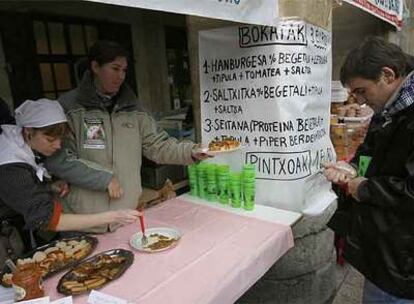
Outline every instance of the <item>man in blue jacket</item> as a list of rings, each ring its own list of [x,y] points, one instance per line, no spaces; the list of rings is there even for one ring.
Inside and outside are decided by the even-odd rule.
[[[397,46],[377,37],[369,37],[348,55],[341,69],[341,81],[361,104],[366,104],[372,107],[376,113],[371,123],[365,141],[358,149],[355,156],[349,164],[342,162],[326,165],[325,176],[334,183],[342,185],[347,190],[340,192],[338,209],[328,225],[338,234],[345,239],[345,259],[365,276],[363,303],[414,303],[414,73],[410,58]]]

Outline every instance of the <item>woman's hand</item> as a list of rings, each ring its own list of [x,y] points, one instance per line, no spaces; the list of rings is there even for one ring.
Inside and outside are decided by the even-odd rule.
[[[135,222],[141,214],[143,213],[133,209],[122,209],[120,210],[108,211],[109,218],[109,222],[112,223],[119,223],[123,225],[131,224],[131,223]]]
[[[357,176],[357,174],[356,170],[352,166],[347,163],[343,161],[338,161],[340,162],[332,163],[328,163],[324,164],[324,169],[325,167],[324,173],[325,177],[330,181],[337,184],[343,184],[347,183]]]
[[[113,176],[111,179],[111,180],[107,187],[109,196],[112,199],[116,199],[120,198],[123,194],[123,190],[118,180]]]
[[[197,161],[201,161],[210,158],[214,157],[215,156],[208,153],[208,148],[203,147],[199,144],[198,144],[193,147],[191,155],[194,160]]]
[[[50,185],[51,191],[57,194],[61,197],[63,197],[67,195],[69,193],[70,189],[69,184],[66,182],[62,180],[57,180],[59,181],[52,182]]]

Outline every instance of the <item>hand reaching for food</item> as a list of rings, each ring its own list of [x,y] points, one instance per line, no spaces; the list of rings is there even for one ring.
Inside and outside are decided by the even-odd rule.
[[[131,224],[132,223],[137,221],[139,216],[143,214],[142,213],[136,210],[132,209],[123,209],[119,210],[107,211],[109,218],[109,222],[115,223],[119,223],[123,225]]]

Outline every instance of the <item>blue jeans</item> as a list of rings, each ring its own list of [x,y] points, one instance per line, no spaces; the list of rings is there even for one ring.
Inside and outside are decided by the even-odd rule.
[[[365,304],[414,304],[414,300],[413,300],[398,298],[382,290],[369,281],[370,280],[365,279],[364,286],[363,295],[363,299],[362,303]]]

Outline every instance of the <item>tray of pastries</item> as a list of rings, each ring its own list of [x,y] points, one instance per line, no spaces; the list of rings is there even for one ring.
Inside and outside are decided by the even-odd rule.
[[[31,264],[38,267],[42,273],[43,278],[47,278],[56,273],[73,266],[91,254],[98,242],[97,238],[86,235],[76,237],[60,239],[35,249],[13,261],[17,265]],[[5,287],[11,287],[12,283],[12,274],[10,269],[5,264],[0,272],[1,284]]]
[[[108,251],[102,252],[89,258],[77,265],[63,276],[60,280],[57,286],[58,292],[68,296],[81,294],[92,290],[93,289],[99,289],[118,278],[128,269],[133,262],[134,256],[131,251],[123,249],[114,249]]]

